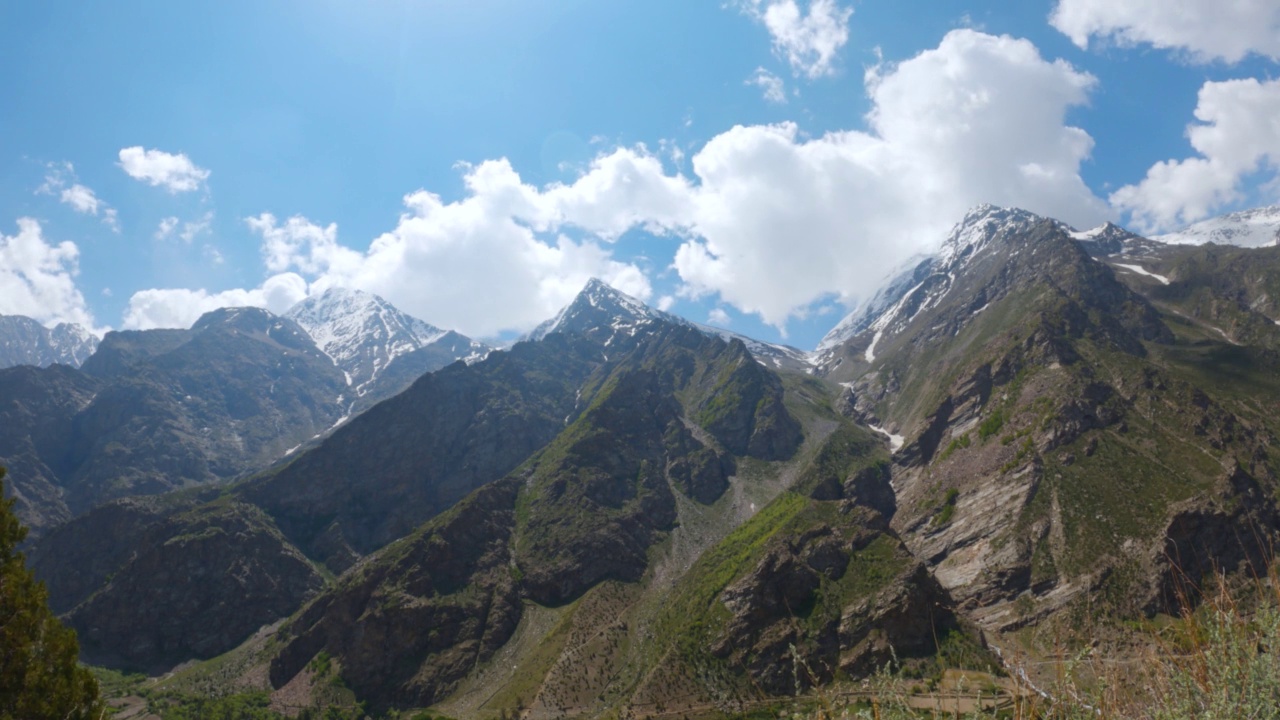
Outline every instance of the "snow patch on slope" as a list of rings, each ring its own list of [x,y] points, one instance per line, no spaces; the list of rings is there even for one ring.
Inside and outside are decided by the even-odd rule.
[[[594,335],[606,347],[613,345],[616,340],[623,337],[633,337],[645,327],[659,321],[685,326],[728,341],[741,340],[758,362],[767,366],[812,369],[810,354],[792,347],[764,342],[721,328],[704,325],[650,307],[641,301],[613,288],[600,280],[592,278],[584,287],[577,297],[554,317],[540,325],[527,335],[524,339],[538,341],[555,332],[574,332]]]
[[[1170,285],[1170,280],[1166,277],[1149,271],[1138,265],[1132,264],[1114,263],[1115,266],[1125,269],[1140,275],[1151,277],[1166,285]]]

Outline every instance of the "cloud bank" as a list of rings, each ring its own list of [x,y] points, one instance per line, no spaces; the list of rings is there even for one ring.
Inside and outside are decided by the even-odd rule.
[[[1201,88],[1195,115],[1198,121],[1187,128],[1188,139],[1198,155],[1190,158],[1160,162],[1151,167],[1141,182],[1121,188],[1111,195],[1112,204],[1130,213],[1135,225],[1142,231],[1164,230],[1205,218],[1218,208],[1244,197],[1241,187],[1245,177],[1264,169],[1272,178],[1280,168],[1280,80],[1262,82],[1251,78],[1221,82],[1207,82]]]
[[[1093,38],[1125,45],[1149,44],[1157,48],[1183,51],[1199,63],[1218,60],[1235,63],[1252,53],[1280,60],[1280,3],[1267,0],[1060,0],[1050,17],[1051,24],[1083,49]]]
[[[372,291],[428,321],[483,338],[505,330],[525,330],[555,313],[594,275],[642,299],[653,294],[647,267],[614,259],[610,244],[636,228],[680,241],[671,264],[686,297],[717,295],[723,302],[780,328],[828,297],[850,302],[874,289],[889,271],[915,253],[931,248],[969,207],[982,202],[1019,206],[1085,227],[1110,217],[1109,207],[1086,187],[1078,172],[1094,145],[1088,133],[1065,122],[1067,110],[1086,103],[1095,78],[1062,61],[1046,61],[1029,41],[956,29],[935,48],[900,63],[874,68],[865,75],[871,106],[865,128],[809,138],[794,123],[734,127],[712,138],[690,158],[691,175],[667,172],[660,157],[642,146],[618,148],[597,158],[576,182],[536,187],[525,182],[505,158],[464,167],[465,196],[452,202],[424,189],[407,194],[398,223],[360,250],[340,242],[338,227],[297,216],[282,220],[266,212],[245,221],[260,238],[264,266],[272,276],[259,288],[222,293],[152,290],[135,295],[126,314],[126,327],[182,326],[217,301],[267,305],[338,284]]]
[[[70,240],[55,244],[46,241],[40,223],[32,218],[20,218],[17,222],[18,232],[11,236],[0,233],[0,314],[25,315],[47,325],[63,322],[78,323],[91,330],[95,330],[95,324],[84,298],[76,286],[75,277],[78,273],[79,249]]]

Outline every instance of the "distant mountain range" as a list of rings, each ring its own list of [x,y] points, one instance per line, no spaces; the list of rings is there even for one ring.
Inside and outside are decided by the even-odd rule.
[[[743,711],[842,678],[866,677],[895,659],[912,675],[931,678],[948,666],[1025,673],[1037,682],[1063,648],[1022,642],[1029,637],[1065,638],[1089,621],[1098,657],[1126,661],[1149,640],[1142,620],[1194,601],[1207,575],[1220,570],[1243,582],[1263,570],[1280,529],[1280,247],[1160,243],[1109,224],[1084,232],[1022,210],[981,205],[967,214],[932,255],[913,260],[836,327],[812,354],[689,323],[593,280],[558,314],[508,350],[494,350],[405,316],[373,295],[333,290],[278,317],[251,308],[215,311],[187,330],[110,333],[80,371],[64,366],[0,370],[0,453],[31,513],[54,507],[29,553],[57,611],[78,630],[87,661],[159,673],[184,662],[183,685],[220,693],[261,690],[291,704],[318,705],[337,686],[375,712],[429,707],[452,718],[600,716]],[[1013,644],[1029,655],[1026,665],[999,649]]]
[[[0,463],[10,467],[12,481],[5,486],[18,500],[17,513],[36,535],[106,500],[132,494],[153,494],[232,478],[266,466],[320,438],[340,422],[409,386],[418,376],[460,360],[475,361],[490,349],[455,333],[441,331],[401,313],[377,296],[356,291],[333,290],[303,302],[281,318],[257,308],[229,308],[205,314],[190,329],[109,332],[101,342],[86,333],[82,339],[96,350],[82,359],[85,346],[59,345],[65,365],[31,362],[0,370]],[[28,318],[0,317],[0,333],[11,330],[9,347],[17,347],[19,338],[35,338],[46,344],[30,346],[53,352],[46,339],[77,338],[76,328],[63,325],[48,331]],[[312,334],[324,341],[324,349],[317,347]]]
[[[1199,244],[1212,243],[1250,248],[1274,246],[1280,241],[1280,206],[1269,206],[1229,214],[1195,223],[1177,232],[1155,236],[1153,240],[1171,244]]]
[[[78,367],[96,350],[99,339],[83,327],[75,324],[61,323],[51,328],[47,328],[34,320],[23,316],[0,316],[0,368],[24,365],[43,367],[56,364]]]

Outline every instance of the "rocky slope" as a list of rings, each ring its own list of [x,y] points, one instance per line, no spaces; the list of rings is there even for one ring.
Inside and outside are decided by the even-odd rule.
[[[287,615],[324,585],[318,569],[285,540],[261,509],[226,499],[170,516],[149,529],[103,585],[63,616],[82,641],[82,658],[91,663],[162,672],[187,659],[212,657],[230,648],[261,627]]]
[[[398,397],[377,405],[286,465],[240,483],[214,502],[188,496],[167,508],[120,501],[76,519],[36,547],[35,563],[73,622],[96,638],[94,650],[117,665],[149,667],[172,662],[181,650],[197,658],[231,648],[230,631],[211,621],[221,609],[183,600],[187,588],[174,586],[153,604],[139,603],[135,591],[163,567],[216,557],[217,537],[192,544],[189,516],[205,517],[219,507],[250,508],[280,533],[251,534],[279,539],[274,556],[288,557],[292,547],[344,576],[282,630],[270,671],[277,684],[288,684],[322,649],[346,669],[343,676],[363,698],[386,705],[439,701],[511,639],[528,601],[563,607],[609,584],[641,582],[653,569],[652,554],[678,530],[683,507],[742,507],[742,489],[733,490],[741,462],[786,466],[804,438],[801,425],[786,407],[782,381],[753,358],[745,346],[658,319],[633,333],[559,331],[469,365],[458,363],[423,377]],[[188,634],[125,644],[122,624],[99,627],[131,600],[144,612],[164,614]],[[118,521],[120,537],[138,537],[136,550],[111,549],[111,560],[86,563],[76,542]],[[247,588],[285,585],[290,565],[263,561],[232,574]],[[425,634],[406,631],[437,620],[449,633]],[[156,563],[151,547],[172,548],[178,555]],[[243,638],[251,633],[247,622],[230,626]],[[777,492],[750,490],[758,500]]]
[[[453,504],[472,489],[503,476],[558,433],[574,409],[576,385],[593,367],[588,361],[571,362],[573,347],[562,337],[546,343],[529,344],[469,366],[460,363],[423,378],[409,390],[344,424],[316,447],[275,468],[229,489],[225,500],[259,513],[283,542],[279,555],[308,555],[336,573],[347,569],[361,556],[405,534]],[[138,600],[134,586],[112,580],[133,563],[139,585],[146,583],[143,572],[162,572],[161,564],[138,565],[132,560],[186,533],[172,518],[204,509],[210,498],[189,494],[144,500],[129,499],[103,505],[65,524],[38,542],[32,552],[34,569],[50,588],[50,604],[59,609],[76,608],[92,597],[105,609],[132,602],[200,635],[181,645],[195,657],[206,657],[230,650],[257,627],[236,626],[239,636],[224,635],[202,603],[167,603],[161,595],[154,606]],[[154,644],[125,651],[100,642],[103,657],[125,667],[150,667],[174,661],[175,645]],[[264,562],[247,566],[240,580],[255,588],[283,584],[291,566]],[[105,534],[121,540],[86,558],[83,549]],[[174,599],[204,592],[197,583],[174,589]],[[306,597],[291,595],[283,615],[296,609]],[[182,545],[192,551],[213,552],[200,546]],[[596,355],[593,347],[580,352]]]
[[[0,461],[14,469],[13,489],[24,521],[40,531],[113,498],[159,492],[233,477],[273,461],[291,448],[330,428],[346,409],[336,401],[346,389],[344,376],[296,324],[261,310],[242,308],[207,313],[189,330],[163,330],[108,333],[99,348],[79,371],[63,366],[9,369],[0,381],[0,412],[8,416],[0,442]]]
[[[995,633],[1051,623],[1090,602],[1095,617],[1128,617],[1171,608],[1175,580],[1196,582],[1211,565],[1248,574],[1274,536],[1274,423],[1261,397],[1274,397],[1273,358],[1221,336],[1214,338],[1176,310],[1174,298],[1227,281],[1174,272],[1143,254],[1146,273],[1128,271],[1132,253],[1147,253],[1140,243],[1124,239],[1117,255],[1087,246],[1099,236],[1077,240],[1058,224],[1021,212],[986,207],[974,212],[953,232],[935,266],[864,330],[830,352],[823,369],[847,387],[841,402],[847,414],[904,436],[905,446],[895,454],[892,474],[898,508],[891,524],[970,618]],[[1221,287],[1202,292],[1225,302]],[[1218,248],[1190,252],[1217,256]]]
[[[44,367],[55,364],[60,364],[78,367],[93,353],[100,339],[79,325],[61,322],[52,328],[47,328],[31,318],[23,316],[0,316],[0,369],[21,365]]]
[[[742,343],[725,343],[691,328],[659,322],[642,332],[620,336],[597,324],[597,348],[609,348],[611,357],[584,385],[584,409],[546,446],[505,479],[482,488],[454,508],[354,569],[280,631],[285,648],[271,661],[272,685],[285,686],[320,652],[326,652],[340,664],[344,681],[376,707],[429,705],[445,699],[478,665],[491,661],[523,626],[526,604],[565,608],[604,586],[641,584],[652,569],[652,552],[677,529],[682,503],[712,507],[727,493],[739,462],[786,460],[801,443],[801,426],[782,405],[782,383],[752,359]],[[422,623],[448,631],[425,634],[405,631]]]
[[[795,376],[785,382],[754,360],[742,343],[726,343],[690,327],[658,321],[633,335],[555,333],[513,349],[570,341],[584,343],[597,363],[579,387],[581,404],[549,442],[504,478],[484,485],[404,537],[358,562],[267,640],[236,650],[245,683],[265,676],[274,690],[295,700],[316,686],[316,668],[324,666],[374,710],[439,704],[449,716],[487,716],[520,708],[534,718],[735,708],[829,680],[837,673],[863,674],[896,654],[921,672],[935,672],[942,663],[989,668],[994,660],[951,608],[950,598],[888,525],[895,503],[887,472],[889,455],[875,435],[835,415],[824,384]],[[506,354],[500,353],[465,370],[476,371]]]
[[[1099,653],[1122,655],[1137,619],[1174,611],[1215,568],[1244,579],[1259,571],[1280,534],[1275,448],[1280,398],[1275,250],[1160,245],[1110,225],[1082,233],[1027,212],[983,206],[968,215],[934,256],[914,263],[828,338],[813,367],[799,361],[784,372],[757,348],[675,320],[596,282],[528,341],[471,364],[457,363],[423,377],[283,465],[238,483],[221,496],[191,492],[148,503],[120,501],[77,519],[42,541],[32,558],[84,633],[99,627],[97,651],[121,665],[156,666],[226,650],[253,632],[247,626],[290,615],[281,627],[235,649],[236,682],[296,700],[313,692],[321,666],[374,710],[431,706],[452,717],[576,717],[748,711],[762,702],[842,678],[862,677],[894,656],[926,677],[947,666],[990,670],[998,661],[984,640],[1043,656],[1087,622]],[[187,588],[173,587],[150,609],[178,619],[125,656],[127,630],[106,622],[163,567],[215,556],[229,543],[200,522],[226,511],[243,529],[237,552],[259,558],[216,586],[221,596],[279,586],[287,601],[223,634],[202,629],[223,610],[197,604]],[[121,540],[86,558],[82,546],[109,526]],[[125,365],[166,352],[137,344],[116,353]],[[301,565],[309,563],[339,577],[321,590]],[[228,665],[214,663],[192,672],[223,673]],[[155,546],[175,552],[156,563]]]

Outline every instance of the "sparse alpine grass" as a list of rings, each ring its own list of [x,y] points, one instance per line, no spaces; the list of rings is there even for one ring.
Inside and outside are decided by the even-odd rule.
[[[1248,720],[1280,717],[1280,584],[1275,571],[1257,585],[1266,591],[1261,602],[1245,602],[1245,593],[1229,591],[1221,576],[1198,609],[1187,609],[1152,651],[1131,666],[1092,663],[1087,651],[1058,667],[1058,681],[1041,689],[1033,686],[1015,670],[1012,675],[1013,690],[987,694],[988,702],[979,702],[985,689],[973,687],[934,692],[922,699],[916,683],[888,664],[865,682],[858,693],[817,692],[810,708],[791,717],[820,719],[853,718],[860,720],[919,720],[923,718],[950,718],[972,720]],[[1100,679],[1087,684],[1081,681],[1080,665],[1089,665]]]

